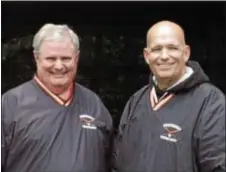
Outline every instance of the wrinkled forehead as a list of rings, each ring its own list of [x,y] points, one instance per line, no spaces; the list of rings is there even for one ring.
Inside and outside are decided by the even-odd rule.
[[[74,46],[71,40],[67,39],[59,41],[55,40],[44,40],[41,46],[41,50],[46,50],[46,49],[48,50],[53,49],[70,50],[74,50]]]
[[[39,51],[39,56],[44,57],[50,56],[55,57],[63,57],[65,56],[70,57],[74,57],[76,55],[77,51],[76,51],[74,46],[71,41],[66,40],[64,41],[58,41],[45,40],[42,44]]]
[[[71,40],[67,39],[59,41],[55,40],[45,40],[43,41],[41,46],[40,49],[40,53],[45,53],[50,52],[61,53],[59,52],[66,53],[75,53],[75,48]]]

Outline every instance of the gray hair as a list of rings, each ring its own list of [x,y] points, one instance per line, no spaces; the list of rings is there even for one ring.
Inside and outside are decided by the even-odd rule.
[[[66,38],[70,38],[75,47],[76,50],[79,50],[79,39],[77,35],[67,26],[69,25],[57,25],[49,23],[46,24],[40,28],[40,30],[36,33],[34,37],[32,47],[33,45],[34,51],[34,52],[38,52],[44,40],[49,40],[60,41]]]

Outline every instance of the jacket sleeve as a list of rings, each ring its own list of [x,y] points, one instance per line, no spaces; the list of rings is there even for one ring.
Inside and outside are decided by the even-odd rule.
[[[112,172],[118,171],[117,170],[117,161],[118,153],[118,149],[120,145],[120,142],[122,138],[123,131],[127,122],[130,111],[131,98],[126,104],[126,106],[125,106],[121,117],[120,120],[118,128],[115,133],[114,136],[113,142],[113,146],[112,163]]]
[[[1,171],[5,172],[4,171],[4,169],[6,161],[7,147],[6,134],[4,124],[5,126],[4,121],[3,114],[2,112],[1,119]]]
[[[4,169],[7,162],[7,158],[10,147],[11,142],[13,135],[13,128],[14,128],[12,120],[13,118],[13,110],[16,106],[16,101],[15,97],[11,96],[10,96],[7,94],[3,94],[2,99],[2,103],[1,101],[2,106],[1,123],[1,170],[4,172]]]
[[[225,172],[225,118],[226,114],[225,109],[225,96],[216,88],[211,91],[210,95],[206,99],[206,101],[202,109],[199,121],[197,126],[197,130],[195,132],[197,143],[196,154],[199,168],[200,172]]]
[[[130,98],[127,102],[124,108],[120,121],[119,125],[114,138],[113,148],[112,163],[112,172],[117,171],[118,162],[119,163],[120,163],[118,159],[119,155],[119,149],[121,142],[121,141],[123,137],[124,130],[127,125],[129,125],[129,120],[132,120],[132,113],[136,107],[139,102],[140,98],[144,95],[149,88],[149,85],[146,85],[130,97]]]
[[[102,107],[102,112],[105,118],[106,123],[106,125],[107,123],[105,132],[106,136],[106,140],[105,138],[106,141],[104,147],[105,145],[105,161],[106,159],[107,170],[105,171],[110,171],[111,156],[112,146],[112,139],[113,127],[113,123],[112,118],[109,111],[108,110],[102,102],[101,101]]]

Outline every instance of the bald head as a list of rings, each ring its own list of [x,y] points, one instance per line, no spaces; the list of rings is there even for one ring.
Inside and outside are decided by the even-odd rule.
[[[181,44],[185,45],[185,38],[183,29],[177,24],[173,22],[169,21],[162,21],[155,24],[148,30],[147,35],[147,48],[150,45],[153,39],[154,38],[162,36],[160,37],[162,37],[170,35],[177,37],[180,40]]]

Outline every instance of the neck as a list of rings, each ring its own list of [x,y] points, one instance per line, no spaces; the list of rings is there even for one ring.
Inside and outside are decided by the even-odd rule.
[[[157,79],[157,83],[159,84],[157,84],[159,89],[161,90],[165,90],[174,84],[174,83],[177,82],[172,79],[166,79],[168,80],[164,79],[166,80],[162,79]]]
[[[67,89],[62,92],[60,92],[62,93],[58,95],[59,97],[65,101],[68,101],[66,100],[70,99],[73,89],[73,82]]]
[[[47,89],[52,92],[52,93],[56,95],[62,99],[66,101],[67,100],[70,98],[73,90],[73,82],[70,84],[66,86],[57,87],[47,83],[43,81],[41,77],[37,77],[39,76],[37,74],[36,77],[39,81],[41,83],[42,87],[46,87],[46,89]]]
[[[55,87],[51,86],[47,87],[48,89],[63,100],[66,101],[70,98],[73,90],[73,84],[72,82],[69,86],[65,87]]]
[[[70,87],[69,86],[65,87],[67,86],[63,87],[61,87],[47,86],[50,91],[57,95],[59,95],[64,94],[64,93],[69,91],[70,89]]]

